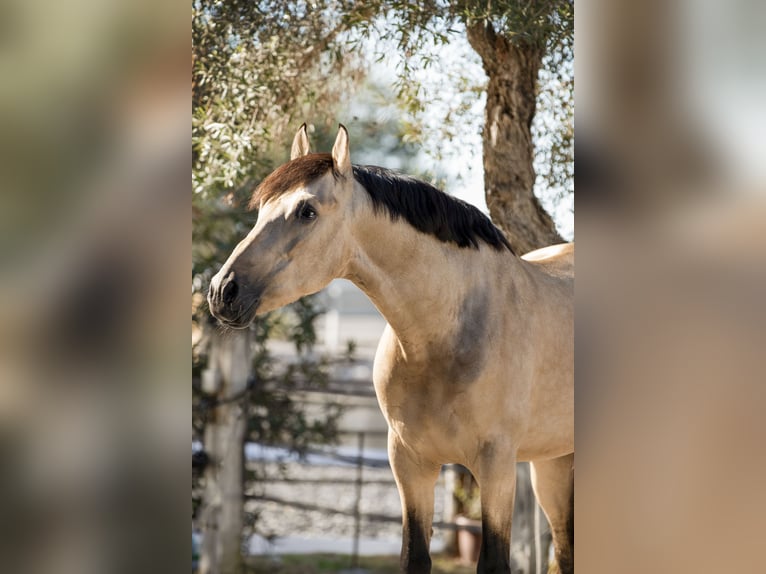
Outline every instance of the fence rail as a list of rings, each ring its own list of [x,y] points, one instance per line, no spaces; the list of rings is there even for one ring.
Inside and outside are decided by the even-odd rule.
[[[398,507],[398,493],[395,493],[397,504],[397,512],[386,512],[362,511],[362,505],[366,487],[389,487],[395,491],[396,483],[392,475],[388,478],[381,478],[379,472],[374,476],[366,476],[365,469],[389,468],[389,461],[364,455],[367,436],[384,437],[388,432],[383,431],[355,432],[348,431],[341,433],[348,438],[356,436],[356,454],[345,454],[322,448],[309,449],[307,454],[316,454],[328,459],[348,464],[353,462],[355,469],[355,476],[338,477],[308,476],[264,476],[253,473],[252,477],[265,486],[265,491],[247,494],[245,498],[253,502],[266,503],[309,513],[316,512],[332,516],[341,516],[353,520],[353,531],[351,555],[352,566],[358,564],[359,548],[363,524],[401,524],[402,518],[401,511]],[[353,501],[346,498],[342,506],[308,500],[296,500],[283,490],[281,495],[275,495],[268,492],[269,484],[304,486],[325,486],[338,485],[347,489],[354,487]],[[475,531],[474,527],[455,524],[452,520],[450,504],[438,504],[443,509],[441,516],[437,513],[433,525],[434,529],[442,531],[446,544],[450,542],[453,533],[459,530]],[[445,465],[444,474],[449,470],[465,471],[457,465]],[[304,461],[291,461],[301,465]],[[447,493],[446,484],[442,483]],[[350,467],[347,472],[352,473]],[[448,496],[452,496],[450,490]]]

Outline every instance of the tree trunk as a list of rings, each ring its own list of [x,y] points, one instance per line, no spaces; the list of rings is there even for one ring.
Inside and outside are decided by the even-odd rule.
[[[246,419],[242,401],[221,402],[213,411],[205,431],[205,447],[210,458],[205,474],[204,510],[202,514],[203,539],[200,558],[200,574],[240,574],[244,571],[242,555],[244,464],[243,460]],[[219,382],[216,395],[220,401],[241,395],[246,388],[251,362],[250,342],[247,331],[237,331],[221,336],[218,332],[211,333],[210,366],[205,375]]]
[[[537,79],[544,52],[542,48],[532,45],[512,42],[506,37],[496,34],[490,22],[481,21],[467,26],[468,41],[482,59],[484,69],[488,77],[487,96],[483,134],[483,159],[486,201],[493,221],[503,230],[517,254],[564,241],[557,232],[551,216],[544,211],[534,194],[535,173],[533,165],[534,151],[531,134],[531,126],[536,107]]]
[[[483,159],[486,199],[492,219],[505,233],[516,253],[520,255],[529,251],[563,241],[550,215],[544,211],[534,194],[535,173],[533,165],[534,153],[531,132],[531,125],[535,113],[537,92],[537,79],[544,52],[542,48],[530,44],[514,43],[502,35],[497,35],[490,22],[478,22],[467,27],[468,40],[480,57],[488,77],[487,96],[483,134]],[[535,548],[541,541],[537,535],[535,517],[537,506],[530,480],[528,464],[517,465],[517,493],[514,511],[511,556],[514,571],[530,574],[546,570],[547,554],[541,556],[545,550]],[[541,557],[543,564],[536,563]]]

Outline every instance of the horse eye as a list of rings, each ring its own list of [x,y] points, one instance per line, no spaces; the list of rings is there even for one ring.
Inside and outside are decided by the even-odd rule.
[[[313,220],[317,217],[317,213],[315,209],[311,205],[307,203],[302,203],[299,207],[297,211],[298,218],[305,221],[309,221]]]

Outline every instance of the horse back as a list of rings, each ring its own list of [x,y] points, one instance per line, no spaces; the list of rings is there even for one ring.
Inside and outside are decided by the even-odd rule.
[[[531,251],[522,256],[520,258],[532,264],[551,275],[558,276],[562,278],[574,278],[574,242],[558,244]]]

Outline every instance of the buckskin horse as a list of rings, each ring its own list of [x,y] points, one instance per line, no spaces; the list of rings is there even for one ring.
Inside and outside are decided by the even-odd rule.
[[[373,370],[374,387],[388,426],[388,453],[403,507],[402,570],[410,574],[431,572],[430,546],[435,486],[442,464],[457,463],[469,468],[480,486],[483,536],[477,572],[508,572],[517,461],[531,461],[533,489],[551,527],[556,559],[562,573],[574,572],[573,536],[574,395],[573,386],[573,244],[551,246],[517,257],[503,234],[478,209],[416,179],[378,167],[351,165],[347,130],[341,125],[331,154],[310,153],[305,123],[294,137],[291,159],[264,179],[252,194],[251,207],[258,210],[257,222],[211,281],[208,298],[211,313],[224,324],[238,329],[248,326],[257,314],[266,313],[324,288],[333,278],[347,278],[363,290],[388,321],[378,347]]]

